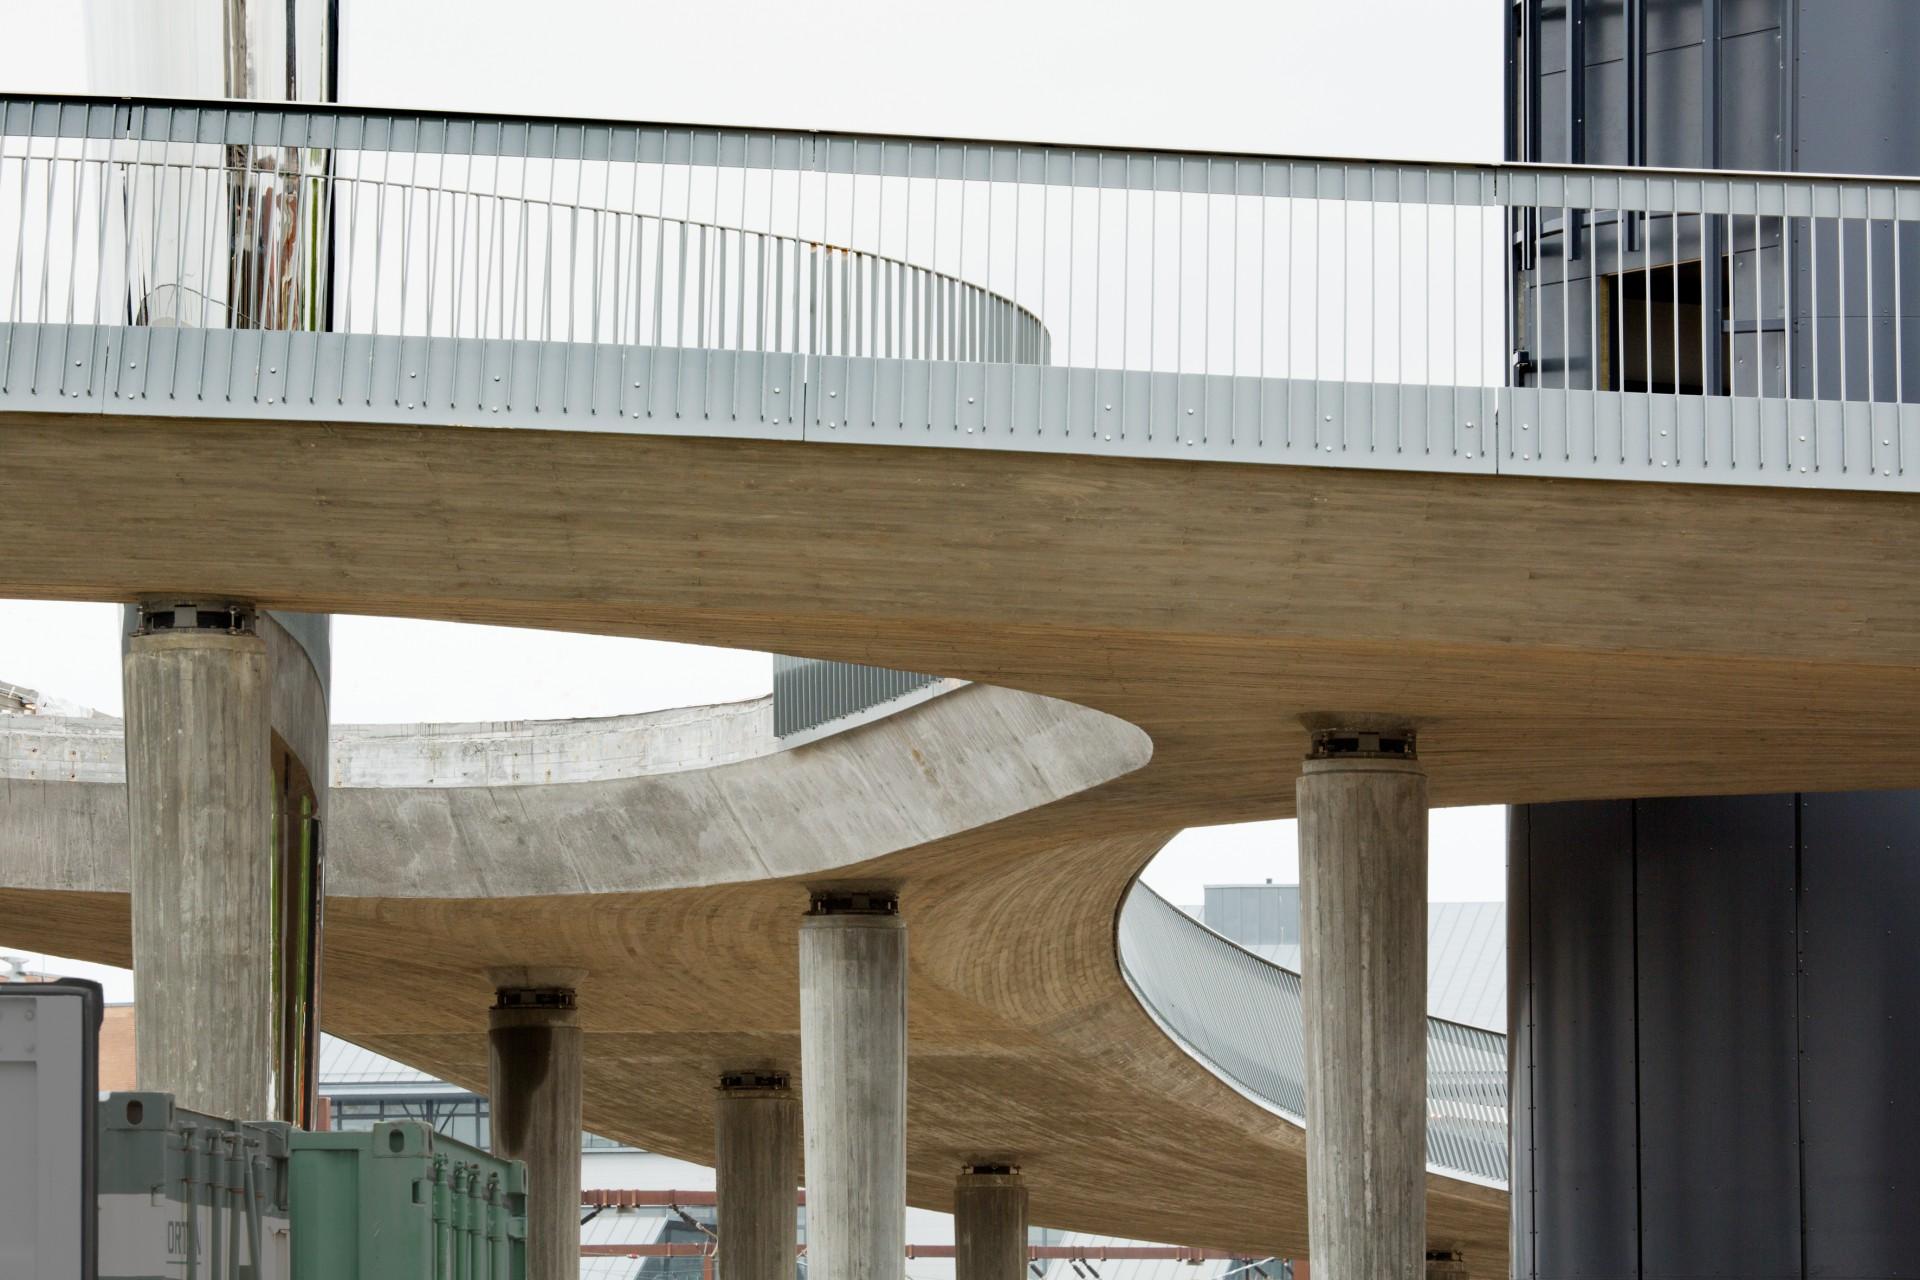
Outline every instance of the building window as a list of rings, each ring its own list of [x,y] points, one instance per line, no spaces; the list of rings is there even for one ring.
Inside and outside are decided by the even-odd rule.
[[[628,1144],[588,1132],[583,1132],[582,1139],[582,1151],[607,1150],[632,1150]]]
[[[412,1120],[429,1124],[436,1132],[483,1150],[490,1149],[489,1100],[471,1093],[433,1096],[370,1096],[364,1095],[332,1096],[332,1128],[341,1131],[368,1131],[381,1121]],[[582,1151],[635,1150],[626,1143],[588,1132],[582,1132]]]
[[[1700,395],[1704,388],[1701,264],[1697,260],[1603,277],[1600,298],[1600,321],[1603,327],[1601,386],[1612,390]]]
[[[424,1122],[436,1132],[477,1148],[486,1149],[491,1141],[486,1100],[470,1094],[436,1097],[376,1097],[334,1098],[333,1105],[334,1128],[343,1131],[367,1131],[381,1121],[409,1120]]]

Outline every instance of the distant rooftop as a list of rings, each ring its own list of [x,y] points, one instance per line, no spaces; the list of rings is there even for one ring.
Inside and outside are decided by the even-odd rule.
[[[1431,1016],[1499,1032],[1506,1031],[1506,908],[1504,902],[1435,902],[1429,904],[1428,1011]],[[1269,882],[1206,886],[1206,905],[1185,908],[1210,928],[1265,959],[1298,973],[1301,964],[1298,885]]]
[[[92,717],[101,714],[91,708],[51,696],[27,687],[0,681],[0,715],[50,715],[66,717]]]
[[[322,1033],[318,1069],[318,1087],[325,1093],[377,1088],[381,1092],[392,1092],[392,1086],[412,1086],[426,1091],[443,1092],[456,1089],[431,1075],[336,1037]]]

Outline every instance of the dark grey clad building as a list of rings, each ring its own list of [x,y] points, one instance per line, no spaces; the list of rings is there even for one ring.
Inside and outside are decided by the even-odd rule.
[[[1509,850],[1513,1273],[1528,1280],[1707,1277],[1896,1277],[1920,1270],[1920,1105],[1908,1079],[1920,1040],[1920,792],[1645,799],[1522,807],[1512,810]],[[1805,219],[1552,210],[1512,223],[1516,362],[1538,386],[1839,399],[1871,386],[1885,399],[1913,400],[1915,281],[1897,278],[1890,222],[1865,205],[1866,216]],[[1511,6],[1509,156],[1519,160],[1891,175],[1920,174],[1920,4],[1896,0],[1526,0]]]

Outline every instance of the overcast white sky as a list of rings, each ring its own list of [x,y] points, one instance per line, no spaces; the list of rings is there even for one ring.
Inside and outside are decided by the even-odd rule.
[[[973,0],[965,6],[904,0],[704,0],[700,4],[591,0],[532,6],[520,0],[343,0],[343,99],[373,105],[1064,142],[1436,160],[1489,160],[1499,155],[1501,79],[1500,0],[1189,0],[1177,6],[1132,0]],[[665,644],[399,620],[337,618],[333,713],[340,722],[523,718],[606,714],[758,696],[770,683],[766,656]],[[0,678],[119,714],[116,607],[0,601]],[[177,81],[101,83],[89,71],[85,32],[91,5],[0,0],[0,92],[183,92]],[[1179,839],[1148,873],[1148,881],[1176,903],[1198,902],[1203,884],[1296,878],[1292,822],[1197,829]],[[1434,814],[1432,892],[1437,900],[1490,900],[1504,896],[1504,816],[1496,808]],[[189,14],[196,0],[133,0]]]

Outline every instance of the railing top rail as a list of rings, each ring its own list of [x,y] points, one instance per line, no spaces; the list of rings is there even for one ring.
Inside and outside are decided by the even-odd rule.
[[[1085,186],[1271,195],[1308,194],[1255,185],[1252,174],[1292,165],[1320,172],[1385,170],[1585,180],[1614,177],[1648,182],[1848,185],[1920,190],[1920,178],[1896,175],[1581,165],[1460,159],[1275,153],[760,126],[297,103],[265,103],[253,100],[29,93],[0,96],[0,131],[31,136],[430,151],[485,157],[691,164]],[[1236,184],[1222,178],[1236,167],[1249,172]],[[183,115],[200,116],[189,133],[181,130]]]
[[[815,144],[824,149],[805,163],[774,166],[849,172],[846,147],[911,147],[988,152],[1074,153],[1088,166],[1100,159],[1125,157],[1194,162],[1288,162],[1338,167],[1391,166],[1489,170],[1499,166],[1475,160],[1270,153],[1199,148],[1145,147],[1109,143],[802,128],[750,124],[643,120],[341,104],[277,103],[248,99],[34,93],[0,94],[0,109],[11,108],[14,114],[0,116],[9,131],[23,106],[52,109],[34,119],[41,136],[124,136],[135,124],[148,129],[171,126],[172,120],[154,114],[200,112],[222,120],[222,136],[175,137],[170,140],[317,146],[411,147],[421,137],[471,144],[472,134],[440,132],[448,125],[479,127],[485,140],[522,130],[533,150],[505,153],[510,157],[581,159],[581,137],[585,135],[587,160],[606,159],[606,130],[626,145],[632,134],[734,138],[746,136],[775,139],[783,147],[790,140]],[[379,126],[354,134],[305,143],[293,137],[262,138],[245,130],[273,117],[302,121],[335,118]],[[633,160],[629,151],[612,155],[615,160]],[[164,134],[149,133],[146,140],[168,140]],[[123,113],[118,117],[99,115],[102,110]],[[475,154],[493,154],[476,146]]]

